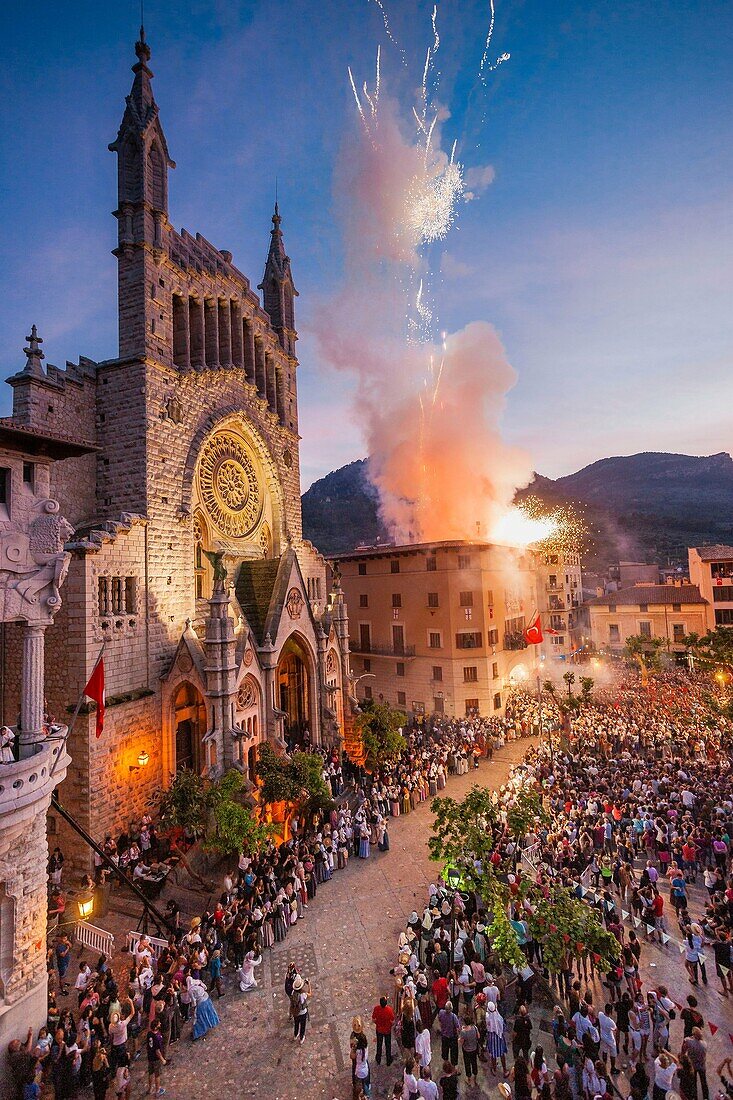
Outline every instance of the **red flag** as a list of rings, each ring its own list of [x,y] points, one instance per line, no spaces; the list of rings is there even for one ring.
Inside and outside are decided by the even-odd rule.
[[[100,737],[104,726],[105,708],[105,679],[103,658],[100,658],[91,675],[84,689],[84,694],[96,703],[96,738]]]
[[[528,645],[536,645],[542,643],[543,639],[543,635],[539,613],[537,613],[531,623],[527,626],[523,632],[523,638]]]
[[[708,1025],[711,1032],[711,1035],[714,1036],[717,1032],[719,1030],[718,1026],[709,1021],[708,1020]]]
[[[559,636],[560,632],[554,629],[548,627],[545,631],[548,635],[553,636]]]

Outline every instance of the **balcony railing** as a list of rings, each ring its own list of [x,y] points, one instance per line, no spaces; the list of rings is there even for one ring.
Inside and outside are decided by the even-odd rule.
[[[504,636],[504,649],[512,651],[527,649],[527,643],[522,633],[506,633]]]
[[[36,743],[33,747],[32,755],[8,764],[0,765],[0,816],[19,811],[32,802],[49,795],[53,789],[65,776],[70,761],[63,739],[67,727],[59,727],[56,736]]]
[[[350,641],[350,652],[358,654],[369,654],[379,656],[395,657],[399,658],[404,657],[415,657],[415,645],[409,645],[400,646],[390,645],[381,645],[374,643],[366,643],[356,640]]]

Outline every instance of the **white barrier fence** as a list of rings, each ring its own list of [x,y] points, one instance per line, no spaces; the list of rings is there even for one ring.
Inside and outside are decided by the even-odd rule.
[[[74,933],[76,942],[81,945],[101,954],[110,955],[114,944],[114,935],[106,930],[99,928],[85,921],[81,921],[76,924]]]
[[[151,945],[156,960],[160,955],[162,950],[168,946],[168,940],[159,937],[147,936],[148,940]],[[137,949],[138,944],[144,933],[137,931],[131,931],[127,933],[127,948],[129,952],[134,954]]]

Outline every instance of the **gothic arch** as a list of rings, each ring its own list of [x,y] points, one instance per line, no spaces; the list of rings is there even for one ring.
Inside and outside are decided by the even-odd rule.
[[[316,655],[307,637],[299,631],[293,630],[284,640],[280,648],[275,673],[275,706],[280,713],[286,742],[292,745],[303,742],[307,733],[312,743],[316,743],[319,735],[319,716],[318,712],[319,690],[318,664]]]
[[[120,181],[119,186],[123,200],[134,203],[139,201],[141,196],[141,162],[139,145],[131,133],[124,141],[119,162]]]

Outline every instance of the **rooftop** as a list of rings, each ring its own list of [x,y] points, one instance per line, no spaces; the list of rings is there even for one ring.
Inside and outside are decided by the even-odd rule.
[[[81,456],[99,450],[95,444],[58,433],[54,433],[20,424],[11,417],[0,418],[0,446],[10,450],[58,459]]]
[[[708,603],[701,595],[698,587],[690,584],[678,585],[666,584],[646,585],[642,584],[629,587],[594,598],[587,601],[590,606],[613,605],[632,605],[637,606],[641,604],[653,605],[694,604],[704,605]]]
[[[714,545],[698,547],[693,548],[703,562],[708,562],[722,560],[733,560],[733,546],[719,544]]]
[[[447,540],[441,541],[396,545],[392,544],[382,544],[375,546],[365,546],[330,556],[330,560],[337,561],[349,561],[367,558],[388,557],[395,557],[400,555],[423,554],[431,554],[439,550],[478,551],[491,549],[518,550],[524,549],[519,547],[510,547],[482,540]]]

